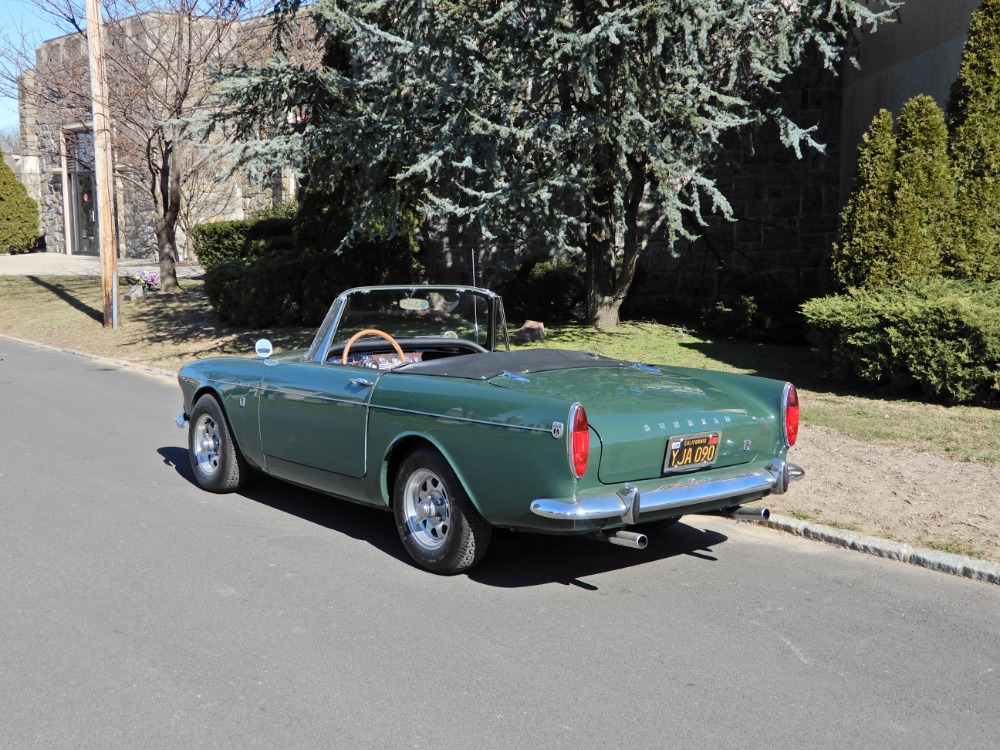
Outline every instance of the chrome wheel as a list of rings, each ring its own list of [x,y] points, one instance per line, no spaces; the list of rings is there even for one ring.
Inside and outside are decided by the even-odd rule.
[[[202,414],[193,427],[193,454],[197,470],[208,476],[212,476],[219,470],[222,443],[218,424],[210,414]]]
[[[198,399],[192,411],[188,437],[190,460],[196,482],[204,489],[214,492],[230,492],[238,489],[245,484],[250,475],[250,470],[231,435],[225,415],[219,403],[213,395],[205,394]]]
[[[453,469],[440,453],[427,445],[415,449],[404,458],[395,471],[393,489],[393,508],[397,529],[404,547],[416,563],[429,570],[444,574],[455,574],[469,569],[483,557],[490,542],[492,527],[478,512]]]
[[[424,549],[430,551],[437,550],[446,543],[451,526],[451,500],[449,496],[448,488],[439,476],[429,469],[421,469],[409,475],[403,493],[403,508],[407,527],[414,542]]]

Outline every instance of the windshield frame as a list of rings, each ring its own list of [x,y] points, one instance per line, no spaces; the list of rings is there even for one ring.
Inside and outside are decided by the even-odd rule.
[[[509,338],[501,297],[488,289],[464,285],[388,285],[356,287],[341,293],[332,303],[309,348],[303,357],[305,361],[326,362],[331,350],[346,343],[346,338],[338,335],[346,311],[352,297],[380,292],[422,294],[435,292],[443,294],[469,294],[485,300],[487,312],[485,349],[492,351],[502,350],[509,351]]]

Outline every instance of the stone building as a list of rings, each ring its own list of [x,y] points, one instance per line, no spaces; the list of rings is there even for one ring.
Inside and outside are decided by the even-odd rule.
[[[173,149],[172,167],[181,172],[182,212],[178,221],[178,249],[182,260],[186,252],[185,229],[199,222],[243,218],[249,209],[279,200],[295,187],[289,179],[263,188],[230,174],[230,166],[211,156],[193,139],[170,139],[169,125],[163,134],[157,133],[155,123],[169,116],[156,97],[170,97],[170,88],[189,88],[186,116],[208,106],[209,76],[216,64],[231,55],[235,61],[265,54],[266,27],[258,20],[228,23],[209,18],[190,18],[182,31],[193,44],[215,45],[200,68],[183,69],[171,39],[184,19],[175,15],[148,13],[105,26],[109,50],[107,68],[114,158],[118,256],[152,258],[156,255],[155,206],[151,193],[157,176],[147,162],[162,163],[162,150]],[[81,34],[71,34],[42,42],[35,54],[36,65],[21,76],[19,98],[21,142],[18,172],[30,195],[38,201],[47,252],[98,255],[94,193],[94,136],[91,116],[87,38]],[[188,76],[186,81],[170,81],[172,76]]]

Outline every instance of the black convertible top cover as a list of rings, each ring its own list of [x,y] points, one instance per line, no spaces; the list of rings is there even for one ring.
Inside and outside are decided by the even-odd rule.
[[[479,353],[449,357],[411,364],[397,370],[401,373],[442,376],[469,379],[488,380],[506,373],[517,375],[552,370],[591,367],[629,367],[632,363],[581,351],[546,349],[531,349],[522,351]]]

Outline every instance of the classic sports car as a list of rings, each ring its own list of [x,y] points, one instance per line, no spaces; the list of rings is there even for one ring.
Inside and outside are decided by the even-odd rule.
[[[804,470],[784,460],[798,433],[799,411],[796,389],[790,383],[727,373],[632,363],[584,352],[547,349],[510,350],[501,298],[485,289],[454,286],[386,286],[350,289],[335,300],[308,350],[273,356],[267,340],[257,342],[257,358],[212,358],[185,365],[178,374],[184,402],[178,425],[189,423],[190,458],[197,483],[213,493],[238,490],[255,470],[326,494],[393,511],[404,548],[420,566],[439,573],[463,572],[482,559],[495,527],[546,533],[587,535],[626,546],[645,547],[642,524],[675,520],[685,513],[732,512],[771,493],[783,493]]]

